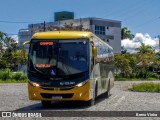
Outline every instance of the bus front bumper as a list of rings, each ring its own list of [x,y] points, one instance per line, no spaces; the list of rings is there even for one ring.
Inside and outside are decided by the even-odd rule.
[[[71,89],[67,90],[63,89],[65,90],[58,89],[56,88],[51,90],[45,89],[39,86],[35,86],[31,85],[32,84],[28,82],[28,95],[30,100],[58,100],[66,101],[69,100],[74,100],[87,101],[91,99],[90,96],[90,81],[89,81],[82,86],[80,87],[75,86]]]

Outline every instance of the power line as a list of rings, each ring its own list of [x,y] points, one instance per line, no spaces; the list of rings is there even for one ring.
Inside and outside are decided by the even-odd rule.
[[[116,18],[117,18],[128,15],[130,16],[129,18],[134,17],[132,14],[133,13],[135,12],[138,13],[140,12],[136,12],[144,9],[146,9],[147,4],[150,5],[151,4],[148,4],[149,3],[153,1],[154,0],[149,0],[147,1],[148,0],[144,1],[140,4],[134,6],[122,12],[120,12],[122,13],[115,17]],[[146,6],[144,7],[141,6]],[[133,16],[131,16],[129,15],[131,15]],[[135,11],[132,11],[133,10]],[[128,14],[127,15],[127,13],[128,13]]]
[[[137,2],[133,5],[131,6],[133,7],[129,6],[124,8],[117,11],[116,13],[116,11],[109,13],[111,14],[105,15],[108,16],[114,15],[118,13],[118,16],[117,14],[116,18],[121,16],[125,14],[126,16],[126,12],[127,14],[129,10],[130,12],[133,8],[135,10],[137,7],[137,5],[141,5],[139,7],[147,3],[144,3],[147,1],[141,1],[139,2],[140,1]],[[121,12],[120,13],[120,11],[121,11]]]
[[[137,16],[137,14],[141,14],[142,10],[144,11],[149,10],[148,8],[153,5],[155,1],[154,0],[150,2],[153,2],[149,4],[144,7],[140,7],[143,9],[138,9],[138,10],[133,12],[133,13],[130,14],[130,16],[126,17],[125,20],[122,21],[125,22],[132,18]]]
[[[159,18],[160,20],[160,17],[157,17],[157,18],[147,21],[134,27],[132,28],[138,28],[147,24],[157,21]]]
[[[27,23],[27,24],[32,22],[22,22],[10,21],[0,21],[0,23]]]

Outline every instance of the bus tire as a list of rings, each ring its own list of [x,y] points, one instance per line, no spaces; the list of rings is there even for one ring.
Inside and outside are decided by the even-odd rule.
[[[43,107],[47,107],[51,106],[51,101],[41,101],[41,103]]]
[[[106,97],[108,98],[110,95],[110,81],[109,81],[107,90]]]

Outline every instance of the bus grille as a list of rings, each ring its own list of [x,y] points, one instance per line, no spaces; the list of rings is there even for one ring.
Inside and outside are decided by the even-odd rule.
[[[57,88],[60,90],[69,90],[75,88],[73,87],[66,87],[62,88]],[[48,90],[56,90],[55,86],[54,88],[45,87],[41,87],[41,89]]]
[[[51,94],[45,93],[41,93],[41,96],[44,98],[52,98],[52,96],[62,96],[62,98],[72,98],[74,94],[73,93],[65,94]]]

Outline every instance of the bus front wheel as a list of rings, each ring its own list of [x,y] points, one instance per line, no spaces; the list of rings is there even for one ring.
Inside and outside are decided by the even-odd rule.
[[[41,101],[41,102],[43,106],[43,107],[47,107],[51,106],[51,101]]]

